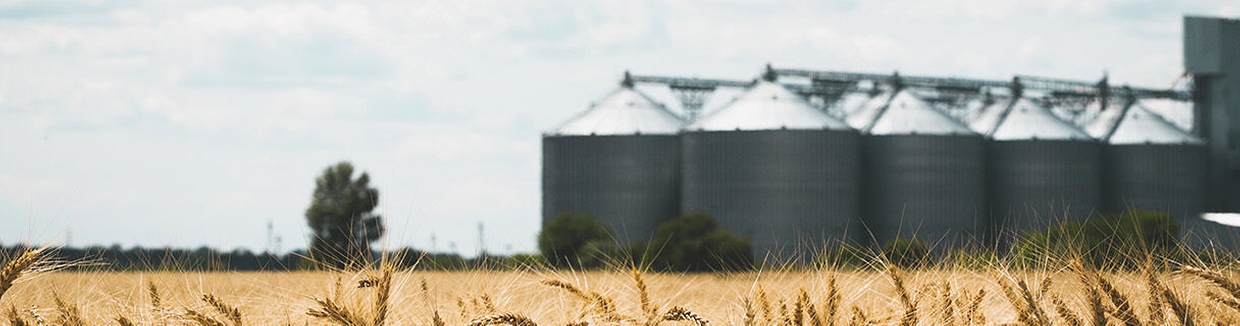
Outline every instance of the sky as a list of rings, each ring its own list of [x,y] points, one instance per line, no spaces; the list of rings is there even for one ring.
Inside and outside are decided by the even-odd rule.
[[[1240,2],[1227,0],[1153,1],[1107,0],[777,1],[755,0],[693,1],[450,0],[434,1],[29,1],[0,0],[0,243],[96,245],[267,250],[305,248],[308,230],[304,216],[317,176],[328,166],[343,160],[368,173],[381,194],[377,212],[385,217],[389,233],[378,245],[387,248],[412,247],[471,256],[479,249],[478,226],[482,224],[488,253],[534,252],[540,220],[541,133],[573,116],[618,86],[622,72],[749,80],[767,63],[782,67],[1003,79],[1022,74],[1095,81],[1108,72],[1112,84],[1167,88],[1181,75],[1182,15],[1240,17]],[[283,245],[270,249],[266,237],[269,222]]]

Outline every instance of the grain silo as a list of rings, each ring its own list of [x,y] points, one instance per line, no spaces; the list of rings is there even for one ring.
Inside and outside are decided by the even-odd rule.
[[[915,238],[938,249],[952,249],[981,237],[986,226],[985,157],[986,142],[984,138],[944,112],[905,90],[896,94],[867,129],[863,151],[866,178],[863,186],[865,195],[863,213],[865,224],[879,245],[895,238]]]
[[[1204,141],[1178,128],[1139,104],[1134,104],[1117,114],[1121,117],[1109,130],[1103,156],[1105,165],[1104,174],[1104,207],[1110,212],[1118,212],[1133,208],[1163,211],[1171,214],[1174,219],[1182,221],[1188,217],[1197,217],[1205,207],[1208,152]]]
[[[859,134],[845,124],[812,107],[801,97],[774,83],[762,81],[758,83],[732,103],[686,128],[682,133],[683,171],[682,211],[686,213],[700,211],[711,213],[721,226],[752,240],[758,258],[781,262],[800,258],[825,242],[850,240],[858,223],[859,209]]]
[[[549,131],[543,137],[543,205],[542,214],[544,223],[561,213],[591,214],[612,231],[621,243],[648,239],[660,223],[679,214],[680,152],[678,133],[683,124],[683,120],[643,94],[625,85],[591,106],[587,111]]]
[[[1027,99],[1016,97],[998,118],[995,128],[987,135],[992,139],[988,149],[988,183],[993,231],[1007,234],[1021,230],[1036,230],[1067,220],[1082,220],[1096,211],[1101,203],[1101,145],[1076,126],[1054,115],[1048,108]]]

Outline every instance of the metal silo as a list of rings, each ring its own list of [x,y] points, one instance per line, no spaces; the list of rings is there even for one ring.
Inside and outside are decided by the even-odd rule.
[[[804,99],[781,86],[770,82],[759,82],[734,102],[686,128],[682,134],[683,168],[682,211],[686,213],[700,211],[711,213],[724,228],[751,239],[758,257],[784,262],[801,258],[827,241],[849,241],[859,221],[859,134],[845,124],[810,106]]]
[[[936,250],[956,248],[970,241],[981,238],[986,227],[985,156],[986,142],[984,138],[947,114],[915,96],[909,91],[901,91],[894,96],[867,130],[864,149],[865,183],[864,216],[867,226],[879,245],[895,238],[914,238],[933,246]]]
[[[988,150],[989,173],[988,178],[993,230],[1006,235],[1014,231],[1040,229],[1067,220],[1082,220],[1098,210],[1101,203],[1101,145],[1076,126],[1054,115],[1048,108],[1020,97],[1006,108],[989,135],[991,139]]]
[[[591,214],[612,231],[621,243],[647,240],[661,222],[679,215],[680,153],[678,133],[684,121],[643,94],[629,87],[622,87],[591,106],[587,111],[547,132],[543,137],[543,223],[564,212]]]
[[[1139,104],[1133,104],[1118,114],[1120,118],[1109,131],[1103,157],[1106,167],[1104,174],[1104,206],[1108,211],[1115,212],[1136,208],[1168,212],[1176,220],[1182,223],[1188,218],[1197,218],[1205,207],[1208,152],[1204,141],[1178,128]]]

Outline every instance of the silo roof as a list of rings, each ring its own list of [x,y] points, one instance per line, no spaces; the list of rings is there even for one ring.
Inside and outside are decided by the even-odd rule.
[[[1111,144],[1123,145],[1130,144],[1204,144],[1203,140],[1178,128],[1159,115],[1152,112],[1143,106],[1135,103],[1126,112],[1113,133],[1107,141]]]
[[[860,106],[860,108],[848,114],[845,118],[845,122],[850,126],[856,129],[862,129],[867,127],[877,118],[879,114],[890,101],[894,95],[891,91],[884,91],[870,99]]]
[[[777,84],[765,81],[761,81],[728,105],[714,112],[686,128],[690,130],[716,131],[747,130],[807,129],[818,130],[824,129],[839,130],[850,129],[846,124],[831,117],[822,111],[812,106],[802,97]]]
[[[1055,115],[1046,107],[1024,98],[1017,100],[999,122],[997,127],[991,137],[996,140],[1088,140],[1092,138],[1075,125],[1062,119]]]
[[[1001,119],[1003,112],[1011,102],[1008,100],[999,100],[988,106],[983,107],[977,112],[973,116],[969,117],[968,127],[978,133],[983,134],[987,134],[993,131]]]
[[[903,90],[896,94],[887,105],[868,132],[874,135],[901,135],[914,134],[943,135],[976,134],[962,123],[951,117],[944,112],[916,96],[908,90]]]
[[[549,131],[548,135],[625,135],[644,134],[667,135],[677,134],[684,123],[682,119],[669,111],[665,107],[638,91],[628,87],[622,87],[595,103],[586,111]]]

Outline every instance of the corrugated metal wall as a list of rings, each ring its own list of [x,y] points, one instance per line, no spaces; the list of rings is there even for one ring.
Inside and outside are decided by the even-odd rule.
[[[981,240],[986,224],[986,140],[979,135],[895,135],[883,136],[873,135],[866,138],[864,167],[866,171],[865,194],[865,214],[866,226],[880,245],[894,238],[916,238],[938,249],[956,248],[972,240]]]
[[[1208,165],[1208,150],[1205,146],[1188,144],[1149,144],[1147,145],[1109,145],[1104,148],[1104,161],[1106,165],[1104,172],[1104,207],[1111,212],[1118,212],[1134,208],[1139,208],[1169,212],[1177,220],[1182,220],[1187,216],[1197,216],[1203,211],[1207,198],[1205,193],[1208,186],[1206,180]]]
[[[807,253],[831,239],[848,241],[855,234],[860,211],[860,169],[859,135],[853,131],[801,130],[686,132],[682,134],[683,146],[683,173],[682,212],[706,211],[712,213],[721,226],[752,240],[756,252],[760,254],[771,252],[777,260],[797,259],[798,253]]]
[[[548,136],[543,138],[543,223],[562,212],[589,213],[610,229],[617,238],[623,242],[647,240],[662,222],[679,215],[680,177],[680,137],[673,135],[654,136]]]
[[[992,231],[1003,232],[1038,229],[1066,220],[1081,220],[1096,212],[1101,206],[1101,143],[1094,141],[1017,140],[1013,141],[991,141],[988,147],[989,169],[988,177],[989,183],[988,188],[992,218]]]

